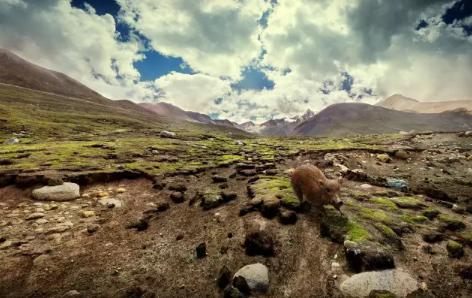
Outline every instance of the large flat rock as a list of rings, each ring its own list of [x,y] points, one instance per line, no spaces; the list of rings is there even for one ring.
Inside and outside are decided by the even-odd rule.
[[[382,290],[390,292],[399,297],[405,297],[410,293],[416,291],[418,288],[418,284],[416,280],[407,273],[398,269],[393,270],[373,271],[356,274],[352,276],[343,282],[340,287],[342,292],[347,296],[354,297],[366,297],[374,290]]]
[[[61,201],[66,201],[73,200],[80,197],[80,187],[78,184],[66,182],[61,185],[53,186],[46,186],[33,190],[32,195],[35,200]]]

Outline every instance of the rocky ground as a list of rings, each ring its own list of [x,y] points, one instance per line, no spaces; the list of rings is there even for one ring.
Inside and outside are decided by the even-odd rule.
[[[0,297],[244,297],[250,295],[264,297],[342,297],[357,296],[384,297],[470,297],[472,293],[472,137],[453,133],[379,136],[345,139],[235,139],[220,136],[125,136],[116,133],[95,141],[88,138],[55,142],[32,140],[17,144],[4,145],[0,152]],[[345,177],[341,193],[344,204],[342,214],[328,206],[321,215],[296,198],[290,186],[290,170],[305,162],[316,164],[330,177]],[[79,184],[80,190],[68,186],[64,181]]]

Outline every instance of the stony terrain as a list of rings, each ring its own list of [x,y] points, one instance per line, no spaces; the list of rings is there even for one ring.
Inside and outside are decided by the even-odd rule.
[[[365,284],[372,277],[381,287],[400,296],[423,297],[469,297],[472,293],[471,243],[472,235],[472,137],[462,134],[381,135],[339,139],[302,139],[242,138],[226,132],[205,134],[197,130],[187,130],[187,134],[150,129],[142,132],[113,131],[108,134],[78,134],[73,139],[59,138],[55,141],[36,137],[28,131],[18,132],[2,146],[0,152],[0,261],[0,297],[219,297],[242,297],[247,294],[263,297],[345,297],[349,295],[367,295]],[[316,164],[330,177],[344,176],[341,196],[344,202],[341,214],[329,206],[320,217],[306,204],[296,198],[289,183],[290,169],[305,162]],[[64,201],[36,200],[33,190],[47,185],[59,187],[65,181],[80,184],[80,197]],[[234,287],[228,286],[236,272],[244,266],[258,263],[263,264],[244,269],[245,278],[233,278]],[[375,290],[371,295],[387,295]]]
[[[0,62],[13,62],[32,75],[18,87],[0,83],[0,297],[248,297],[472,297],[472,179],[472,132],[367,135],[342,138],[291,138],[259,137],[230,126],[185,122],[155,114],[131,102],[96,97],[77,82],[68,80],[58,89],[40,88],[54,82],[54,73],[39,68],[45,76],[35,75],[38,70],[35,66],[10,57]],[[329,178],[344,177],[340,195],[344,203],[340,213],[329,205],[318,211],[296,197],[290,184],[290,175],[294,168],[305,163],[317,165]],[[357,114],[357,121],[363,126],[334,125],[344,132],[365,131],[383,121],[367,122]],[[460,123],[449,130],[469,129]],[[442,121],[450,126],[451,114]],[[345,112],[337,119],[348,119]]]

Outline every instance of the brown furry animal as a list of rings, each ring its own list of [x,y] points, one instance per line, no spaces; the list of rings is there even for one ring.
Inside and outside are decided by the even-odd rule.
[[[292,186],[296,194],[300,201],[306,200],[318,210],[321,210],[322,206],[330,204],[340,211],[340,207],[342,206],[343,202],[339,199],[337,195],[340,190],[342,179],[327,179],[326,177],[320,169],[313,165],[302,165],[295,169],[291,178]]]

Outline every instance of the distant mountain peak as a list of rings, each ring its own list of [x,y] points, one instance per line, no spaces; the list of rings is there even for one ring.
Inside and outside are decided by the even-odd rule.
[[[439,113],[448,111],[452,111],[460,109],[468,111],[472,110],[472,100],[436,101],[420,101],[404,96],[400,94],[395,94],[377,103],[376,106],[378,106],[386,108],[400,111],[404,111],[420,113]]]

